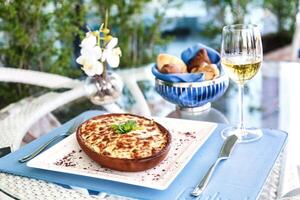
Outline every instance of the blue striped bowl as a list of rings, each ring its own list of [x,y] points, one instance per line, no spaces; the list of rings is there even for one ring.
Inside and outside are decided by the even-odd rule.
[[[207,81],[195,82],[180,82],[176,83],[168,82],[158,79],[155,80],[155,90],[166,100],[176,105],[181,108],[194,108],[203,106],[208,103],[216,100],[224,94],[229,84],[229,80],[227,76],[223,73],[222,75],[215,79]]]

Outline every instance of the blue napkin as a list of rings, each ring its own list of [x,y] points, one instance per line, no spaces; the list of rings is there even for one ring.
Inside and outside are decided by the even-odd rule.
[[[262,138],[257,142],[242,144],[238,144],[234,150],[230,159],[221,163],[216,170],[204,193],[198,198],[191,198],[189,193],[204,175],[211,165],[216,159],[223,142],[223,140],[220,135],[220,131],[227,127],[227,125],[219,124],[208,140],[194,156],[192,159],[174,181],[166,190],[162,191],[111,181],[69,174],[31,168],[27,167],[26,164],[22,164],[16,161],[33,150],[43,143],[56,135],[60,134],[72,126],[75,119],[67,123],[48,134],[28,144],[17,151],[10,154],[0,159],[0,171],[32,178],[40,179],[56,183],[81,187],[93,190],[98,191],[141,199],[152,199],[167,200],[172,199],[214,200],[218,199],[243,200],[253,200],[257,198],[275,162],[279,156],[285,144],[287,138],[287,134],[281,131],[266,129],[263,130],[264,134]],[[96,111],[88,111],[77,117],[82,117],[89,118],[100,113]]]
[[[205,77],[203,73],[176,73],[166,74],[159,72],[158,68],[157,70],[157,65],[155,64],[152,68],[152,72],[155,77],[161,80],[163,80],[169,82],[177,83],[178,82],[199,82],[205,80]]]
[[[199,50],[204,48],[205,49],[206,49],[209,59],[210,57],[211,63],[217,64],[215,65],[219,66],[220,64],[220,57],[219,53],[215,50],[207,46],[200,43],[197,43],[197,44],[189,48],[182,52],[181,57],[181,58],[186,64],[190,62],[191,59],[195,57]]]
[[[202,73],[178,73],[166,74],[162,73],[157,69],[157,65],[155,63],[152,68],[152,72],[155,77],[161,80],[163,80],[169,82],[177,83],[178,82],[197,82],[204,81],[206,76]],[[201,49],[205,48],[212,63],[216,64],[221,72],[222,72],[220,62],[220,57],[219,53],[215,50],[202,44],[198,43],[197,44],[189,48],[182,52],[181,57],[185,64],[188,64],[192,58],[194,58],[198,51]]]

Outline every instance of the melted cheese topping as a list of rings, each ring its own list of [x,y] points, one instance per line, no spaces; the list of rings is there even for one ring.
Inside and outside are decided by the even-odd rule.
[[[133,159],[142,158],[148,157],[160,151],[166,146],[167,142],[167,135],[161,132],[155,123],[151,120],[134,116],[124,114],[124,115],[102,117],[97,119],[93,119],[89,120],[80,127],[80,136],[84,142],[87,147],[96,152],[110,157],[117,158]],[[115,124],[119,124],[129,121],[127,120],[132,120],[136,121],[139,130],[133,130],[127,133],[123,134],[119,134],[115,132],[111,125]]]

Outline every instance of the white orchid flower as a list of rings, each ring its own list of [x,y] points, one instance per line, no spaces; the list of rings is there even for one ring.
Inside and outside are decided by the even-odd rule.
[[[118,39],[116,38],[112,38],[106,46],[106,47],[103,51],[101,60],[102,62],[106,61],[110,67],[115,68],[119,66],[121,53],[121,49],[118,47],[115,46],[118,44]]]
[[[81,68],[83,69],[85,73],[89,76],[100,75],[103,73],[103,64],[98,60],[101,58],[102,52],[100,47],[99,46],[96,46],[92,47],[86,47],[81,49],[81,56],[79,56],[76,60],[76,62],[84,66]]]
[[[87,56],[93,59],[98,60],[100,59],[102,55],[102,51],[100,47],[98,46],[93,46],[95,47],[90,47],[82,48],[80,52],[81,54],[81,56],[85,56],[85,57]]]
[[[101,62],[97,61],[92,61],[94,62],[88,62],[84,64],[86,65],[83,65],[82,69],[88,76],[101,75],[103,72],[103,64]]]
[[[97,41],[97,37],[91,32],[87,32],[86,35],[86,36],[82,41],[80,45],[83,48],[93,47],[96,46]]]

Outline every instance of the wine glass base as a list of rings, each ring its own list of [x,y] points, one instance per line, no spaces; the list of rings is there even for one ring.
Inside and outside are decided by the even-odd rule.
[[[177,106],[176,109],[182,112],[196,113],[200,114],[198,113],[202,113],[209,110],[211,107],[211,103],[209,102],[201,106],[197,107],[190,108],[188,107],[181,107]]]
[[[235,127],[227,127],[229,128],[225,128],[221,133],[222,137],[225,139],[230,136],[234,134],[234,135],[238,136],[238,142],[241,143],[246,143],[253,142],[259,140],[262,136],[263,134],[261,130],[256,128],[247,128],[243,130],[239,128]]]

